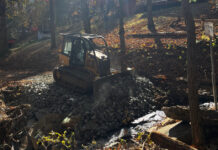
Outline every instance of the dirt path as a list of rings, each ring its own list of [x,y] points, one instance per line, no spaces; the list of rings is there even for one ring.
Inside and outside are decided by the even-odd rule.
[[[10,55],[6,58],[0,61],[0,87],[1,87],[7,84],[7,82],[20,80],[30,76],[36,75],[45,72],[53,71],[54,67],[58,65],[58,55],[57,50],[52,51],[50,48],[49,40],[44,40],[46,41],[42,41],[35,43],[29,45],[21,48],[15,51],[12,51]]]

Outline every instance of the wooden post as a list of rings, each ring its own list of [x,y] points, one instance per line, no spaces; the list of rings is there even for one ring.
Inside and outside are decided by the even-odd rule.
[[[217,98],[216,83],[216,79],[215,70],[214,57],[214,53],[212,43],[212,37],[210,37],[210,49],[211,63],[212,72],[211,73],[212,81],[212,85],[214,100],[215,106],[215,110],[217,110]]]
[[[213,93],[215,106],[215,110],[217,110],[217,99],[216,84],[215,68],[214,61],[214,53],[212,44],[212,40],[214,35],[214,27],[213,22],[205,22],[204,25],[205,30],[205,34],[209,36],[210,38],[210,51],[211,63],[211,67],[212,73],[211,71],[212,85]]]

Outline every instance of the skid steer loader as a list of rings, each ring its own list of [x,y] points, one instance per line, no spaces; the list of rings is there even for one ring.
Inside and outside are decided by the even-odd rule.
[[[108,48],[107,44],[103,36],[92,34],[76,34],[66,33],[62,34],[63,40],[62,48],[59,50],[60,54],[59,55],[59,59],[61,66],[53,70],[53,76],[55,81],[62,84],[67,84],[77,89],[81,90],[85,92],[90,91],[94,92],[94,96],[98,90],[105,82],[109,82],[111,78],[115,78],[118,76],[129,73],[129,71],[123,72],[121,73],[117,70],[111,68],[110,57],[109,58]]]

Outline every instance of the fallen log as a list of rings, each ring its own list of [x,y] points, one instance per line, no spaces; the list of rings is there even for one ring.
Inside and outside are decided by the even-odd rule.
[[[173,139],[163,134],[156,132],[151,132],[151,135],[150,136],[152,141],[156,144],[163,148],[165,148],[171,150],[197,150],[197,149],[178,140]]]
[[[163,107],[162,109],[165,113],[167,117],[177,120],[190,121],[190,115],[189,115],[190,113],[189,108],[185,106],[174,106],[170,107]],[[202,120],[202,124],[205,126],[214,126],[218,125],[218,112],[214,110],[200,110],[200,113],[199,111]]]

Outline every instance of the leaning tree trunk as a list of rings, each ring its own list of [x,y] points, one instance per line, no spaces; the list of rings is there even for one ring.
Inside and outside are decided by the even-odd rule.
[[[201,122],[201,118],[199,114],[199,105],[197,91],[197,83],[196,79],[198,78],[197,73],[197,67],[196,56],[195,56],[198,52],[197,53],[196,42],[195,24],[194,20],[189,3],[189,0],[183,0],[182,3],[183,12],[184,18],[186,22],[187,38],[187,44],[188,42],[187,48],[188,68],[187,67],[188,87],[188,95],[190,110],[190,117],[192,133],[192,141],[194,145],[199,146],[203,144],[203,132]]]
[[[6,15],[6,0],[0,0],[0,56],[4,54],[8,49],[7,33]]]
[[[91,33],[91,29],[90,16],[89,9],[89,5],[87,0],[81,0],[81,5],[82,15],[81,15],[83,23],[84,29],[86,33]]]
[[[55,49],[57,47],[56,44],[56,31],[55,16],[55,0],[49,0],[50,4],[49,2],[50,10],[50,27],[51,31],[50,29],[51,33],[51,49]]]
[[[123,6],[124,4],[124,0],[119,0],[119,34],[120,40],[121,56],[121,70],[124,71],[125,71],[124,58],[125,53],[126,49],[125,44],[125,39],[124,34],[125,36],[124,24],[124,20],[123,22],[124,18],[124,10]]]
[[[152,8],[152,0],[147,0],[147,11],[148,25],[148,29],[153,33],[157,32],[156,31],[153,19]]]

